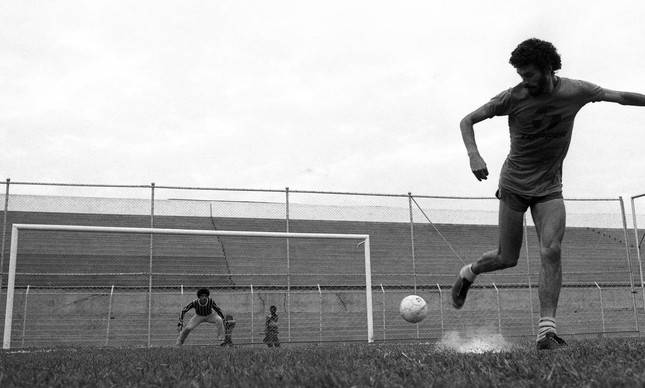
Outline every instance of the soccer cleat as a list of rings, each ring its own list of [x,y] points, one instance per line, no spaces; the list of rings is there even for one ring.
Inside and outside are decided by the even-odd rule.
[[[467,294],[472,282],[460,276],[459,276],[457,281],[452,289],[452,304],[454,308],[459,309],[464,305]]]
[[[562,349],[568,346],[568,345],[563,339],[559,337],[553,332],[548,332],[550,333],[546,333],[546,337],[541,340],[537,342],[537,350],[555,350]]]

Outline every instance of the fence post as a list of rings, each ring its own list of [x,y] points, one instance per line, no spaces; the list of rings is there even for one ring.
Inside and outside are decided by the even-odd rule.
[[[500,300],[499,291],[494,282],[493,285],[496,291],[497,300],[498,318],[498,325],[499,333],[501,336],[502,332],[501,313],[501,307]]]
[[[152,310],[152,286],[153,278],[152,280],[153,260],[153,234],[150,234],[149,266],[149,276],[148,299],[148,331],[147,346],[150,347],[151,345],[151,332]],[[155,184],[153,181],[151,184],[151,209],[150,228],[154,228],[154,213],[155,191]]]
[[[287,236],[286,243],[286,249],[287,271],[287,324],[288,342],[291,342],[291,305],[290,282],[290,240]],[[290,212],[289,191],[289,187],[285,187],[285,200],[286,222],[286,233],[290,232]]]
[[[599,291],[601,317],[602,329],[603,337],[606,333],[606,330],[604,312],[602,289],[597,282],[594,282]]]
[[[108,309],[107,324],[106,333],[106,337],[105,346],[108,346],[110,330],[111,313],[112,309],[113,297],[114,289],[114,285],[112,285],[110,295]]]
[[[638,318],[636,303],[636,299],[634,287],[634,283],[632,271],[631,260],[628,237],[626,215],[623,199],[621,195],[619,198],[621,209],[624,236],[625,248],[628,262],[629,276],[631,289],[633,308],[635,323],[636,327],[640,337],[640,332]]]
[[[632,214],[633,226],[635,237],[635,243],[638,261],[639,265],[640,283],[641,292],[643,300],[643,307],[645,310],[645,289],[644,284],[642,262],[641,255],[639,233],[638,235],[637,218],[635,208],[635,204],[634,200],[640,197],[645,196],[643,193],[642,195],[631,197],[631,206]]]
[[[409,211],[410,223],[411,247],[412,262],[413,276],[414,294],[417,295],[417,279],[416,266],[415,253],[414,224],[413,215],[412,196],[411,192],[408,192]]]
[[[254,291],[252,283],[250,286],[251,298],[251,344],[255,343],[254,342]]]
[[[383,328],[383,338],[385,341],[386,337],[386,327],[385,300],[385,291],[383,286],[381,282],[380,286],[382,293],[382,308]]]
[[[437,282],[437,285],[439,293],[439,299],[440,315],[441,325],[441,329],[442,339],[444,335],[444,321],[443,306],[443,302],[442,291],[440,286]]]
[[[181,294],[180,300],[180,304],[179,311],[183,311],[184,305],[184,287],[182,283],[180,286],[180,296]],[[183,331],[183,328],[182,329]]]
[[[0,296],[1,294],[3,281],[2,272],[4,265],[5,240],[6,236],[7,218],[9,199],[9,194],[10,180],[11,179],[7,178],[6,183],[5,200],[3,216],[3,220],[2,239],[0,250]]]
[[[631,256],[629,248],[629,243],[627,233],[627,227],[625,209],[623,200],[622,195],[619,199],[621,208],[621,213],[623,224],[624,240],[626,253],[628,264],[630,282],[632,294],[634,294],[634,283],[632,271],[631,260]]]
[[[319,342],[323,343],[322,342],[322,338],[323,326],[322,322],[323,318],[323,300],[321,288],[319,284],[317,284],[318,289],[319,293]]]

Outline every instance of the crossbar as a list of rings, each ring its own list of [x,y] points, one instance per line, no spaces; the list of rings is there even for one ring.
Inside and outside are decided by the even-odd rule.
[[[68,231],[83,232],[123,233],[142,234],[190,235],[201,235],[251,237],[288,238],[306,238],[349,239],[357,239],[364,240],[370,236],[366,234],[343,234],[309,233],[275,232],[248,231],[229,231],[207,230],[174,229],[152,228],[114,227],[90,226],[68,225],[30,224],[14,224],[13,229],[30,230]]]

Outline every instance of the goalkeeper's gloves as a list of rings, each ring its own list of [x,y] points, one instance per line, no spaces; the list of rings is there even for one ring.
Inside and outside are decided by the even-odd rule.
[[[177,331],[180,332],[182,331],[183,327],[184,324],[182,320],[180,320],[177,325]]]

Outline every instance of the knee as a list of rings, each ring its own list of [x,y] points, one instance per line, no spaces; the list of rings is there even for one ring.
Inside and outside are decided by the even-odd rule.
[[[516,266],[518,262],[518,258],[512,259],[506,259],[502,258],[501,262],[503,266],[502,270],[503,269],[511,268]]]
[[[547,246],[543,246],[540,248],[540,252],[543,262],[550,263],[559,263],[561,258],[561,245],[558,243],[554,243]]]
[[[497,258],[502,267],[502,268],[499,269],[505,269],[515,267],[518,263],[519,259],[519,255],[511,255],[503,254],[501,249],[499,249],[498,252]]]

